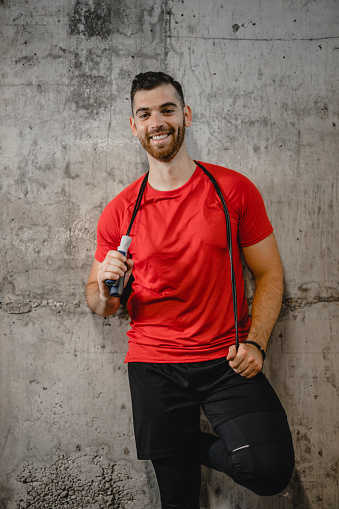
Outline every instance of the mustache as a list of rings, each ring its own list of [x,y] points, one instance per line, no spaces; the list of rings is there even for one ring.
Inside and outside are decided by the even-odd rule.
[[[166,134],[172,134],[176,131],[172,128],[158,128],[160,129],[153,130],[147,134],[149,135],[147,136],[152,137],[157,135]]]

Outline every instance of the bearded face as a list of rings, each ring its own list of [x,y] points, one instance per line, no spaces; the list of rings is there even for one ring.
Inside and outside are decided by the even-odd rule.
[[[183,106],[180,98],[175,89],[172,85],[163,85],[150,90],[141,90],[137,92],[134,97],[133,108],[133,115],[130,119],[130,123],[133,134],[138,137],[143,147],[151,157],[158,161],[166,163],[171,161],[176,157],[184,143],[185,133],[185,128],[191,124],[192,116],[189,106]]]

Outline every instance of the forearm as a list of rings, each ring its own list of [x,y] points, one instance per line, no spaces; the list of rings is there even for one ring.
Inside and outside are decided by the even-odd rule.
[[[254,341],[260,344],[264,350],[266,350],[269,338],[280,312],[284,288],[282,271],[275,274],[265,274],[255,280],[256,286],[252,306],[252,321],[249,333],[247,339]]]
[[[93,312],[100,316],[110,316],[116,313],[120,305],[120,299],[115,297],[104,297],[100,294],[98,282],[91,282],[87,284],[86,293],[88,305]]]
[[[258,344],[266,351],[269,338],[278,317],[281,307],[283,292],[283,271],[277,245],[274,234],[273,233],[257,244],[243,248],[243,252],[246,263],[254,278],[255,282],[255,291],[252,306],[252,321],[247,340],[252,341]],[[241,343],[237,352],[235,345],[231,346],[227,357],[230,367],[237,373],[248,378],[252,378],[262,369],[263,363],[263,355],[255,345]]]

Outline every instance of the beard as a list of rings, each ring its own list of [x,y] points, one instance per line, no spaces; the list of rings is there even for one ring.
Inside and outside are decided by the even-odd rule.
[[[140,143],[150,156],[159,161],[167,163],[173,160],[179,151],[184,141],[185,135],[185,125],[183,121],[182,126],[178,128],[177,132],[173,128],[169,130],[161,129],[151,135],[153,136],[163,134],[164,132],[169,133],[172,137],[171,143],[167,144],[158,144],[157,146],[153,146],[149,136],[143,137],[139,136]]]

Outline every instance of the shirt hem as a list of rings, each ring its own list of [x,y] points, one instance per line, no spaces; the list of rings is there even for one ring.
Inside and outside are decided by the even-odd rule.
[[[254,239],[249,242],[249,241],[242,243],[240,241],[240,244],[241,248],[248,247],[252,246],[260,242],[265,239],[270,235],[272,234],[274,230],[272,226],[271,228],[261,235]]]
[[[227,356],[231,345],[222,351],[216,352],[214,354],[208,355],[204,354],[200,355],[194,355],[180,356],[180,358],[170,357],[161,358],[147,357],[143,357],[129,358],[128,353],[125,359],[124,363],[131,363],[136,362],[160,364],[178,364],[189,363],[202,362],[206,361],[219,359]],[[238,340],[241,343],[245,341],[245,337]]]

